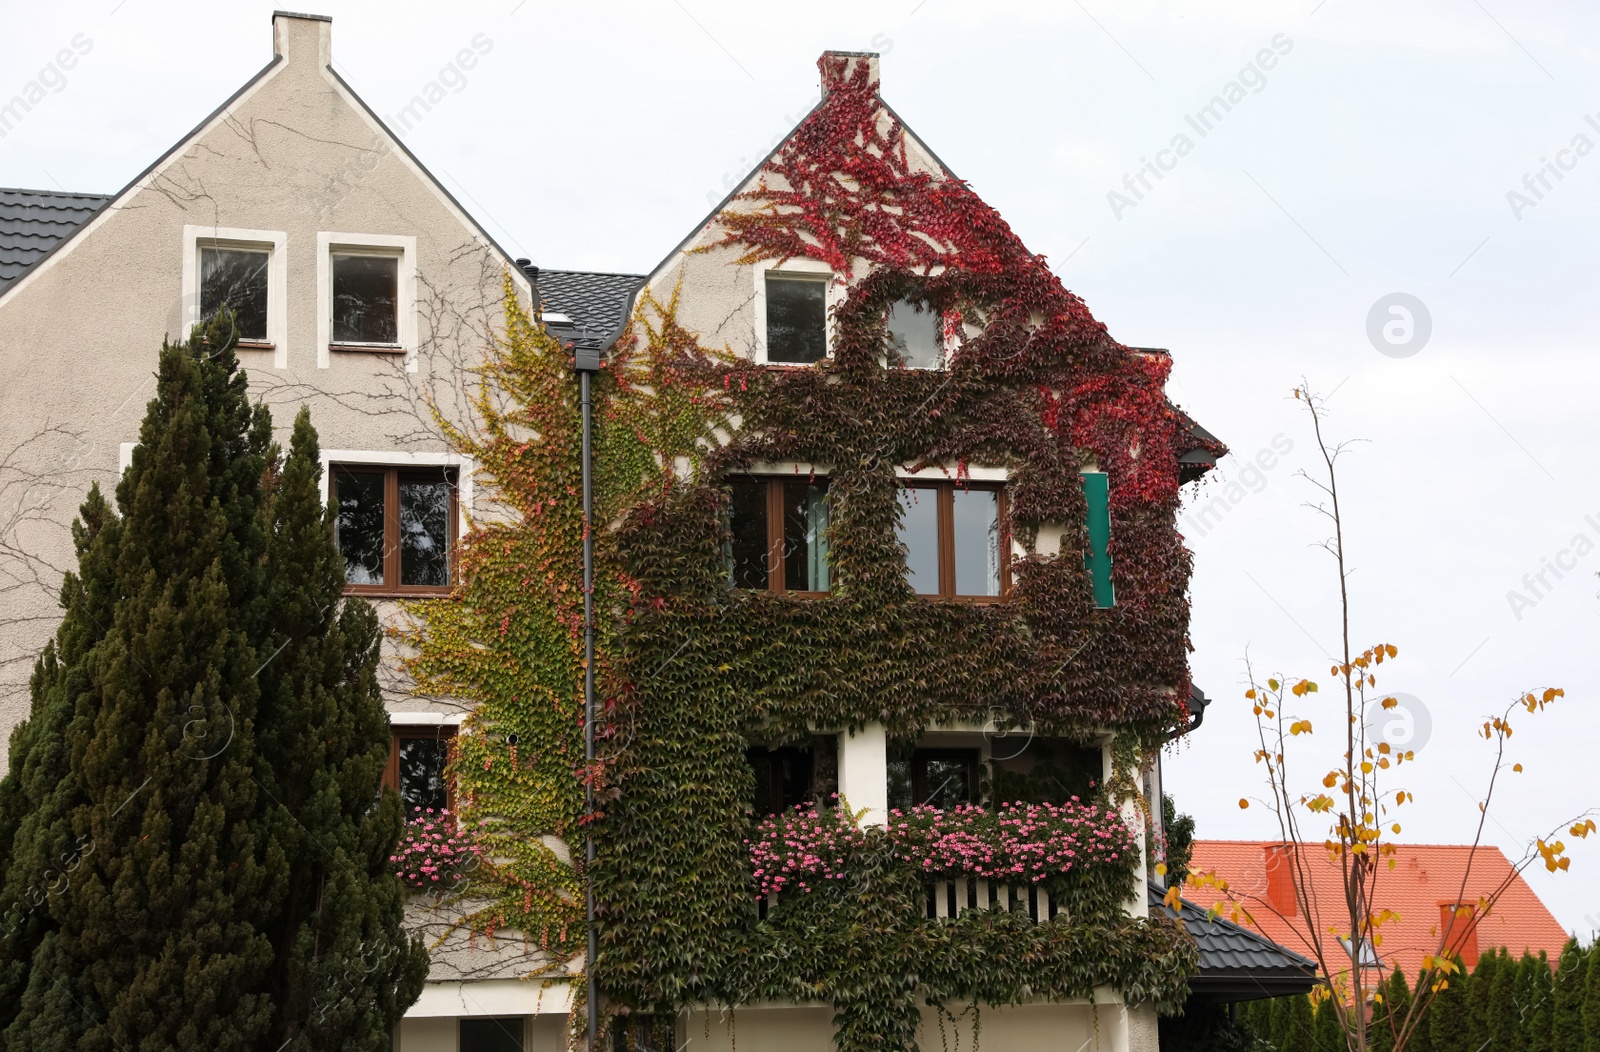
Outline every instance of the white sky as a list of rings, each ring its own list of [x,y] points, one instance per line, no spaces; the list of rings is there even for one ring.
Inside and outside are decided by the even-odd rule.
[[[1572,0],[1470,0],[1151,3],[912,0],[756,5],[717,0],[634,3],[366,3],[320,0],[313,10],[333,15],[335,64],[379,114],[394,113],[479,33],[494,45],[461,87],[406,136],[409,145],[508,248],[545,266],[641,271],[656,263],[816,98],[816,56],[825,48],[882,50],[885,98],[1057,271],[1124,343],[1173,349],[1172,396],[1235,450],[1208,494],[1224,495],[1248,460],[1282,434],[1294,450],[1272,470],[1248,477],[1221,523],[1185,531],[1196,554],[1193,630],[1195,680],[1217,700],[1201,731],[1167,763],[1168,784],[1208,838],[1274,836],[1259,807],[1241,813],[1237,798],[1260,793],[1240,680],[1246,648],[1259,671],[1317,676],[1336,641],[1335,579],[1316,543],[1326,532],[1295,469],[1312,466],[1309,428],[1288,394],[1302,376],[1332,397],[1332,432],[1356,440],[1344,476],[1358,642],[1393,641],[1402,658],[1379,686],[1418,697],[1434,725],[1409,782],[1419,800],[1403,839],[1469,841],[1488,758],[1471,727],[1522,689],[1563,684],[1569,695],[1552,712],[1517,723],[1516,757],[1528,766],[1497,801],[1486,836],[1513,850],[1543,827],[1596,803],[1595,667],[1600,551],[1592,551],[1517,620],[1506,596],[1581,533],[1600,546],[1594,332],[1600,156],[1564,155],[1572,169],[1536,205],[1514,212],[1506,194],[1581,133],[1598,145],[1600,13]],[[81,32],[93,50],[0,144],[0,185],[112,192],[144,168],[270,59],[269,3],[185,3],[132,0],[50,5],[1,0],[0,98],[9,98]],[[1430,342],[1404,360],[1380,355],[1366,337],[1368,309],[1395,291],[1418,296],[1433,319]],[[1565,926],[1586,933],[1600,926],[1592,895],[1600,847],[1584,845],[1567,875],[1531,879]],[[1204,138],[1186,122],[1280,34],[1292,48]],[[1116,215],[1106,195],[1182,131],[1195,145],[1139,204]],[[1303,712],[1333,731],[1332,692]]]

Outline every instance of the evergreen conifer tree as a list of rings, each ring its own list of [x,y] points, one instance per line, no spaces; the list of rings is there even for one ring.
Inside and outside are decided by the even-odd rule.
[[[1552,977],[1553,992],[1552,1004],[1551,1049],[1555,1052],[1579,1052],[1585,1048],[1585,1033],[1582,1012],[1587,982],[1587,971],[1594,951],[1586,951],[1574,940],[1569,940],[1563,949]]]
[[[374,680],[376,625],[365,603],[339,604],[332,539],[318,493],[315,438],[305,418],[280,477],[266,409],[251,408],[223,317],[182,345],[166,344],[132,464],[117,487],[118,517],[93,490],[75,527],[80,569],[62,585],[63,624],[35,667],[30,719],[13,734],[10,772],[0,785],[0,1025],[6,1047],[49,1050],[385,1049],[389,1030],[419,990],[426,956],[399,933],[399,889],[386,864],[399,828],[398,802],[391,797],[373,809],[388,741]],[[306,992],[313,987],[324,997],[320,1018]]]
[[[1410,1006],[1410,992],[1402,970],[1397,966],[1381,989],[1382,1001],[1374,1006],[1368,1029],[1369,1048],[1374,1052],[1392,1052],[1395,1043],[1394,1039],[1405,1018]]]
[[[1281,999],[1285,1002],[1282,1020],[1281,1040],[1275,1042],[1278,1052],[1315,1052],[1314,1021],[1309,997],[1302,995],[1294,995]]]
[[[1319,1002],[1314,1010],[1311,1047],[1317,1052],[1346,1052],[1347,1044],[1332,997],[1326,997]]]
[[[1469,1044],[1471,1033],[1469,1013],[1469,994],[1472,976],[1462,967],[1460,971],[1446,976],[1438,976],[1435,981],[1443,984],[1429,1005],[1425,1022],[1429,1031],[1429,1039],[1433,1052],[1473,1052],[1478,1046]]]
[[[228,346],[209,359],[203,338],[163,347],[153,399],[131,465],[116,489],[121,518],[111,559],[117,594],[113,616],[78,668],[61,669],[75,696],[63,743],[67,772],[29,819],[40,836],[17,836],[7,878],[8,893],[49,889],[38,912],[47,920],[28,958],[26,984],[4,1034],[9,1047],[40,1049],[107,1047],[250,1049],[265,1030],[272,1008],[261,991],[273,948],[263,929],[263,902],[276,876],[263,862],[251,732],[258,694],[255,674],[265,539],[261,486],[272,443],[265,413],[252,413]],[[64,837],[79,850],[74,871],[59,873]]]
[[[1488,987],[1484,994],[1485,1014],[1485,1031],[1492,1048],[1524,1048],[1521,1042],[1521,1020],[1516,995],[1516,987],[1520,969],[1517,961],[1511,957],[1506,949],[1502,948],[1495,953],[1495,962]]]
[[[1547,956],[1542,952],[1537,957],[1526,951],[1519,962],[1516,991],[1519,1041],[1518,1046],[1528,1052],[1550,1052],[1550,1034],[1552,1014],[1552,994],[1550,969]]]
[[[1490,998],[1499,960],[1491,948],[1482,952],[1476,966],[1471,972],[1466,991],[1467,1027],[1465,1035],[1467,1048],[1475,1050],[1483,1047],[1491,1039],[1490,1030],[1491,1011]]]
[[[271,850],[289,861],[289,877],[275,903],[274,960],[270,987],[275,1007],[270,1048],[387,1050],[390,1031],[419,992],[427,970],[426,946],[402,932],[402,888],[388,860],[405,822],[397,795],[385,792],[377,809],[371,805],[388,758],[388,725],[376,672],[381,628],[366,602],[341,603],[343,568],[321,492],[320,452],[308,410],[302,407],[295,422],[290,450],[277,483],[267,561],[267,606],[272,618],[267,657],[260,674],[262,697],[256,731]]]
[[[1580,1012],[1584,1035],[1583,1052],[1600,1052],[1600,948],[1600,941],[1589,946],[1583,971],[1584,989]]]
[[[64,737],[83,683],[83,662],[112,619],[115,584],[111,556],[120,522],[95,484],[72,527],[80,572],[66,574],[60,593],[64,620],[36,663],[31,682],[33,703],[30,715],[12,733],[9,774],[0,781],[0,1032],[18,1013],[32,953],[51,926],[44,902],[58,889],[61,876],[75,871],[90,844],[71,834],[53,804],[55,797],[71,791]],[[35,866],[37,856],[58,861],[44,873],[49,883],[28,883],[24,867]]]

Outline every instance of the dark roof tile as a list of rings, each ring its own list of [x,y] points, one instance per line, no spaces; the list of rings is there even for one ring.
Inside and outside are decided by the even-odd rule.
[[[1200,955],[1200,972],[1191,978],[1191,989],[1197,994],[1211,994],[1225,1000],[1245,1000],[1308,991],[1315,983],[1316,963],[1266,938],[1221,917],[1208,918],[1206,908],[1183,900],[1181,913],[1165,906],[1162,889],[1153,886],[1148,890],[1151,915],[1162,915],[1180,922],[1194,940]]]
[[[4,290],[24,272],[80,226],[109,201],[109,196],[20,189],[0,188],[0,292]]]
[[[551,332],[566,342],[582,347],[605,350],[607,342],[619,332],[626,317],[633,293],[646,279],[641,275],[531,268],[527,269],[530,278],[535,277],[545,313],[563,315],[570,319],[570,325],[546,319]]]

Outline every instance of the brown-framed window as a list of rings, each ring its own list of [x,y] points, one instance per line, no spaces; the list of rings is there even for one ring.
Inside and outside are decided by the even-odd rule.
[[[891,755],[888,763],[889,805],[900,810],[923,804],[947,809],[964,804],[980,803],[980,755],[976,749],[943,749],[919,748],[897,756]]]
[[[731,587],[820,596],[830,591],[827,480],[791,477],[743,477],[730,480],[730,540],[725,554]]]
[[[454,548],[457,537],[457,478],[454,468],[403,468],[353,464],[335,466],[332,471],[336,507],[335,536],[345,565],[346,593],[382,595],[429,595],[449,592],[454,580]]]
[[[1002,484],[934,482],[907,482],[901,487],[898,538],[905,547],[907,580],[917,594],[984,601],[992,600],[1004,595],[1010,586],[1005,492]]]
[[[456,733],[453,727],[400,727],[392,728],[390,754],[383,785],[396,791],[401,797],[408,820],[420,810],[425,813],[431,808],[435,814],[446,809],[454,811],[454,788],[446,774],[451,744]]]

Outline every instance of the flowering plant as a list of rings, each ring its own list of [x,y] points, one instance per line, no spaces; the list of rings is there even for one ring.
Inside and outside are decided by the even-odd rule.
[[[410,887],[418,889],[435,888],[442,884],[453,883],[476,864],[479,853],[477,846],[462,832],[456,829],[454,817],[448,809],[414,808],[390,862],[395,863],[397,876]]]
[[[945,810],[924,805],[890,813],[888,831],[897,855],[925,875],[937,878],[968,876],[1015,883],[1035,884],[1090,867],[1124,863],[1137,854],[1134,834],[1116,810],[1099,804],[1084,804],[1075,797],[1063,804],[1003,804],[996,812],[969,804]]]
[[[975,877],[1015,884],[1061,883],[1068,878],[1119,888],[1138,860],[1135,836],[1115,808],[1081,802],[1075,797],[1063,804],[1004,804],[996,812],[965,804],[948,810],[927,806],[891,811],[884,833],[894,859],[928,879]],[[868,833],[855,824],[846,808],[819,811],[804,805],[758,824],[749,844],[758,894],[764,896],[786,890],[808,892],[844,878],[851,855],[867,845]]]
[[[794,887],[807,893],[828,880],[843,880],[847,862],[851,854],[865,846],[866,836],[844,807],[819,811],[808,805],[800,805],[796,809],[758,823],[753,838],[747,839],[754,867],[754,878],[760,895],[766,896]]]

